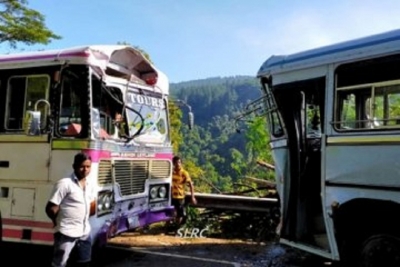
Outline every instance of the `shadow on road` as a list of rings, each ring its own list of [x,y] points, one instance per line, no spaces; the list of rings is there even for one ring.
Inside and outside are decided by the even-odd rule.
[[[26,266],[39,266],[44,267],[51,266],[52,250],[52,246],[24,244],[20,244],[9,242],[4,242],[0,248],[1,266],[3,267]],[[131,266],[130,264],[141,260],[145,256],[139,253],[135,253],[131,251],[122,250],[111,248],[106,248],[93,253],[93,261],[92,266],[95,267],[111,266],[117,262],[121,263],[125,262],[127,266]],[[118,266],[124,266],[122,264]]]

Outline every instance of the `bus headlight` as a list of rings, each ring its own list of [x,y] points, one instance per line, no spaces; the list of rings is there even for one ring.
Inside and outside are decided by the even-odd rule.
[[[157,198],[158,194],[158,187],[154,186],[156,187],[152,187],[150,191],[150,199],[154,199]]]
[[[105,197],[104,200],[104,209],[108,210],[109,209],[111,208],[111,198],[109,195]]]
[[[101,191],[103,192],[99,192],[97,202],[97,211],[98,215],[100,215],[111,212],[113,205],[113,193],[110,191]]]
[[[161,198],[166,198],[167,192],[166,186],[160,186],[158,190],[158,196]]]
[[[168,184],[158,184],[156,185],[151,185],[149,191],[149,201],[152,202],[158,202],[168,200],[169,194],[169,189],[170,185]]]

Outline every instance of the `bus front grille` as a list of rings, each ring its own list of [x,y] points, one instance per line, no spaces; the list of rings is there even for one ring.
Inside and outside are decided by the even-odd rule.
[[[145,192],[145,182],[149,175],[149,160],[115,160],[115,181],[119,184],[122,196],[126,196]]]
[[[102,160],[99,162],[98,177],[98,183],[101,187],[102,186],[113,183],[112,182],[112,161],[110,160]]]
[[[151,163],[151,173],[150,171],[151,178],[155,178],[156,179],[161,178],[159,179],[171,177],[170,176],[172,168],[171,163],[171,162],[167,160],[153,160]]]
[[[127,196],[146,192],[145,191],[145,184],[147,179],[166,179],[171,177],[172,165],[169,160],[122,160],[117,159],[113,160],[102,160],[99,162],[98,175],[98,184],[101,186],[110,185],[114,182],[119,185],[122,196]]]

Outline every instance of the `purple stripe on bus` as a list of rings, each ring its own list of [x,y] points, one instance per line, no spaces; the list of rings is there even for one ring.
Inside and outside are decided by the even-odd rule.
[[[63,54],[62,51],[58,54],[38,55],[25,56],[15,57],[4,58],[0,58],[0,62],[7,62],[18,61],[35,60],[53,58],[59,58],[76,56],[77,57],[89,57],[89,53],[84,51],[72,52]]]

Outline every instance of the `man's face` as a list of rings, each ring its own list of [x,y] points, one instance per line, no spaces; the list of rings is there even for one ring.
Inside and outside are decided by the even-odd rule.
[[[180,170],[182,165],[181,162],[181,160],[177,160],[174,165],[175,169],[176,170]]]
[[[86,160],[81,163],[81,164],[76,165],[72,166],[74,167],[75,176],[76,175],[78,179],[82,179],[88,176],[90,172],[91,168],[91,160]]]

